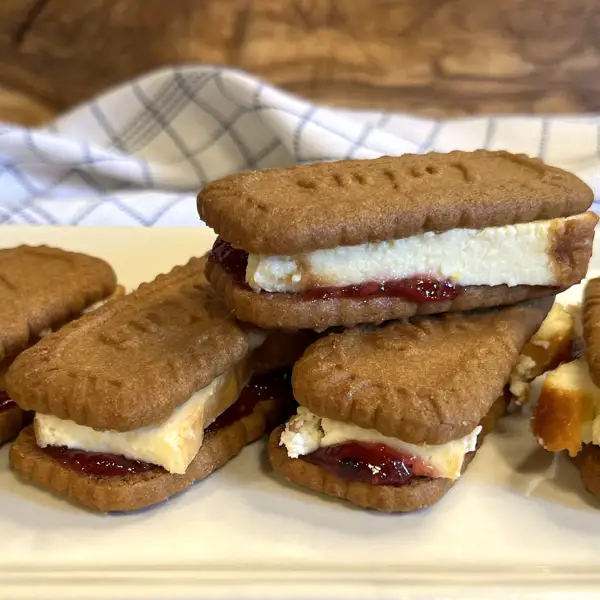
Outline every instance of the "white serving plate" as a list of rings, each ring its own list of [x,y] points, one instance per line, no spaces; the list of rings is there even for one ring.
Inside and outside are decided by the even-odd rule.
[[[163,505],[131,515],[96,516],[44,491],[19,482],[8,469],[6,448],[0,452],[0,598],[86,599],[105,598],[333,598],[476,599],[591,598],[600,595],[600,503],[583,491],[577,472],[563,456],[555,458],[539,449],[529,434],[527,417],[515,414],[502,420],[456,487],[435,507],[408,515],[388,515],[366,512],[287,484],[269,472],[262,442],[256,443],[211,477]],[[130,288],[209,248],[215,236],[207,229],[4,228],[0,228],[0,246],[45,243],[102,256],[114,266],[122,283]],[[579,288],[568,291],[570,301],[579,298]],[[597,255],[591,273],[600,269]]]

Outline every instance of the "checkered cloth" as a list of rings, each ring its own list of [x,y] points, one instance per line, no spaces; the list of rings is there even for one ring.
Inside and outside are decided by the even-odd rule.
[[[574,171],[593,187],[596,199],[600,198],[600,116],[553,117],[491,116],[447,120],[425,119],[379,111],[350,111],[319,106],[283,92],[245,74],[232,70],[203,67],[185,67],[158,71],[121,86],[77,108],[42,129],[27,129],[7,124],[0,126],[0,223],[18,224],[187,226],[200,224],[195,207],[195,193],[209,181],[239,171],[317,161],[372,157],[435,150],[505,149],[543,158],[550,163]]]

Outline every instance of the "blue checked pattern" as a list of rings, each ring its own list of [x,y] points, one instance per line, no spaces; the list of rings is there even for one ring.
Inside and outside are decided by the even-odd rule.
[[[121,86],[69,112],[46,127],[33,129],[0,124],[0,224],[191,226],[200,224],[195,207],[195,195],[207,182],[239,171],[313,162],[415,152],[487,149],[505,149],[543,158],[550,163],[574,171],[593,188],[596,199],[600,198],[600,116],[556,117],[491,116],[444,120],[425,119],[379,111],[352,111],[318,106],[269,86],[239,71],[206,67],[167,68]]]

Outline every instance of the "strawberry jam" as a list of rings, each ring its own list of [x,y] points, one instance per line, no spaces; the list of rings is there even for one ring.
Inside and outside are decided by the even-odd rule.
[[[254,376],[241,392],[238,400],[217,418],[205,431],[209,433],[217,431],[251,414],[258,403],[263,400],[274,398],[280,401],[285,400],[292,404],[293,397],[291,389],[291,373],[289,369],[283,369],[275,372]]]
[[[436,477],[435,469],[417,457],[403,453],[386,445],[368,442],[351,441],[335,445],[323,447],[310,454],[303,456],[302,459],[325,469],[342,479],[376,485],[386,485],[401,486],[410,482],[413,477]]]
[[[414,277],[401,280],[381,283],[371,282],[338,288],[318,287],[310,289],[302,294],[304,298],[309,299],[361,298],[374,297],[401,297],[413,302],[423,303],[436,301],[451,300],[457,297],[461,287],[448,281],[439,280],[427,277]]]
[[[5,390],[0,389],[0,412],[7,410],[12,407],[16,405],[15,404]]]
[[[245,280],[248,257],[247,251],[237,249],[220,237],[218,237],[209,256],[210,259],[218,263],[223,269],[229,273],[237,284],[242,286],[247,287]]]
[[[106,453],[90,452],[68,448],[63,446],[49,446],[42,449],[42,450],[57,461],[73,470],[87,475],[103,477],[112,477],[130,475],[142,473],[155,469],[162,469],[162,468],[152,464],[130,459],[120,455]]]
[[[442,301],[454,299],[460,294],[462,287],[447,280],[440,280],[426,276],[417,276],[401,280],[385,282],[370,282],[342,287],[315,287],[299,293],[295,294],[306,300],[319,300],[347,298],[401,297],[413,302],[421,303]],[[210,259],[220,264],[223,269],[229,273],[237,285],[249,289],[245,281],[248,253],[242,250],[236,249],[219,237],[216,241],[210,255]]]

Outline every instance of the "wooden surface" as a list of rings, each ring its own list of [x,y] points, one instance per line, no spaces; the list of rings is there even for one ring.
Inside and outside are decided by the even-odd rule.
[[[356,107],[380,107],[433,115],[451,115],[484,112],[587,112],[600,111],[600,0],[0,0],[0,119],[38,123],[112,85],[162,65],[191,62],[234,65],[295,92],[320,101]]]

